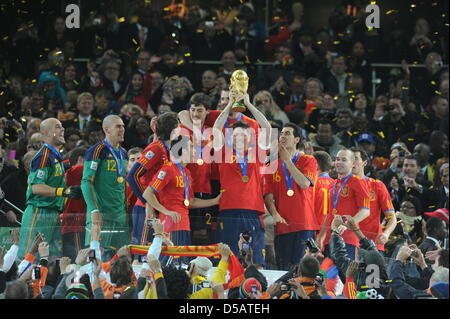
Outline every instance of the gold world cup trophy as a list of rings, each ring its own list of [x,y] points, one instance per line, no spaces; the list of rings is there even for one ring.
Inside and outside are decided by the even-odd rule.
[[[248,89],[248,84],[249,78],[246,72],[242,70],[237,70],[232,73],[232,74],[230,82],[231,82],[230,88],[230,92],[234,92],[238,96],[240,96],[246,94]],[[243,102],[234,100],[233,102],[232,109],[233,112],[245,112],[246,108]]]

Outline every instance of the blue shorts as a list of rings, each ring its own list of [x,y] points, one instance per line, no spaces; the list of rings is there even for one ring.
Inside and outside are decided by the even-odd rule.
[[[190,209],[189,212],[190,225],[191,231],[194,231],[202,229],[211,229],[212,221],[214,214],[214,207],[205,207],[207,208],[202,208]],[[195,193],[193,197],[206,200],[212,198],[211,194],[201,193]]]
[[[146,245],[152,241],[153,235],[153,230],[146,225],[146,216],[145,207],[135,205],[132,210],[132,231],[131,244],[138,245]]]
[[[265,245],[264,235],[265,233],[260,220],[259,212],[250,210],[243,210],[234,209],[230,210],[226,210],[220,211],[218,218],[217,233],[217,242],[221,242],[228,245],[236,256],[239,256],[239,251],[238,242],[240,238],[240,234],[250,230],[252,239],[251,243],[251,247],[253,251],[253,263],[256,264],[264,265]]]
[[[298,264],[303,257],[305,253],[306,245],[306,239],[313,238],[315,231],[308,230],[304,230],[275,236],[274,242],[275,254],[276,259],[279,270],[289,270],[293,266]]]

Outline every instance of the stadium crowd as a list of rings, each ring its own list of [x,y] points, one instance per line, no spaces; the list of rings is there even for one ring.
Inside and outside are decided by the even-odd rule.
[[[233,299],[448,299],[449,120],[448,21],[444,15],[432,20],[403,11],[392,15],[409,15],[409,26],[393,19],[390,31],[365,27],[364,1],[342,1],[330,14],[327,26],[317,29],[304,22],[307,11],[301,2],[283,3],[273,10],[268,28],[260,19],[259,3],[219,0],[191,6],[175,2],[159,11],[144,1],[121,18],[106,1],[83,17],[80,29],[66,29],[65,18],[59,15],[47,29],[32,19],[17,18],[8,35],[1,40],[0,101],[0,298],[11,299]],[[379,74],[381,81],[372,97],[372,62],[399,64]],[[285,270],[284,276],[269,285],[262,270]],[[237,84],[248,79],[248,90],[237,92]],[[218,65],[198,62],[207,60],[220,61]]]

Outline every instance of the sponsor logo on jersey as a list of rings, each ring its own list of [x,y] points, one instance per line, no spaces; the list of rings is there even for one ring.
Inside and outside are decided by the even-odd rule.
[[[37,171],[37,178],[40,178],[41,179],[45,177],[45,171],[40,169]]]
[[[90,169],[95,170],[97,170],[98,166],[98,163],[96,162],[91,162]]]
[[[162,179],[160,180],[164,179],[165,175],[166,177],[166,172],[164,171],[160,171],[160,173],[158,175],[158,179]]]
[[[151,159],[155,154],[151,151],[148,151],[145,156],[147,159]]]

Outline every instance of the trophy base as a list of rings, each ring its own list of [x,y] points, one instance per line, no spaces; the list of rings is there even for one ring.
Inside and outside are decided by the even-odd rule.
[[[233,104],[232,109],[231,107],[232,112],[237,112],[242,113],[246,111],[246,108],[244,104],[239,102],[237,102]]]

